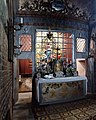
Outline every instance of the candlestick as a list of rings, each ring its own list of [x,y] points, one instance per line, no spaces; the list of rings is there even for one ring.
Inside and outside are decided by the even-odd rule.
[[[23,18],[21,16],[21,21],[20,21],[22,25],[23,21]]]

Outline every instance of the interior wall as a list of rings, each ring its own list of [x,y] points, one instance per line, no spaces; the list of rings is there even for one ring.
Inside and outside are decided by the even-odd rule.
[[[76,62],[78,74],[80,76],[86,76],[86,63],[85,59],[77,59]]]
[[[13,92],[14,90],[13,95],[14,103],[16,103],[18,99],[18,95],[19,81],[19,68],[18,70],[19,63],[17,59],[16,58],[15,56],[14,59],[14,75],[13,88]]]
[[[10,33],[11,38],[9,39],[8,40],[9,36],[8,37],[9,33],[7,26],[6,27],[9,17],[12,17],[13,19],[13,15],[11,14],[13,12],[11,5],[11,3],[14,1],[10,0],[0,0],[0,120],[12,120],[12,116],[11,112],[12,113],[13,97],[13,83],[12,85],[13,79],[13,72],[12,74],[13,70],[13,65],[12,61],[9,61],[9,58],[10,54],[8,50],[9,50],[9,43],[8,45],[9,40],[13,40],[13,38]],[[10,9],[9,11],[8,5],[9,7],[10,5]],[[11,12],[10,11],[11,9],[12,12]],[[10,14],[8,14],[9,12],[10,12]],[[12,49],[11,50],[12,52]]]

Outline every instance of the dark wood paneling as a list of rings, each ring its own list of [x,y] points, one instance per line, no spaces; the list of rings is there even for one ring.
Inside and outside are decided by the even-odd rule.
[[[19,74],[24,75],[28,74],[32,74],[32,61],[29,59],[23,59],[19,60]]]

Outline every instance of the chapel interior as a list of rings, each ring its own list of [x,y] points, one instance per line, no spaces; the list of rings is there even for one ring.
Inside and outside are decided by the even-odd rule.
[[[96,0],[37,0],[0,0],[0,120],[96,120],[96,48],[95,50],[96,44]]]

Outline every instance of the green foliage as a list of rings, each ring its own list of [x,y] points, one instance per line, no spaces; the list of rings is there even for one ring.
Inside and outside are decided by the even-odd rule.
[[[66,72],[68,77],[70,77],[74,75],[74,68],[72,67],[67,67]]]

